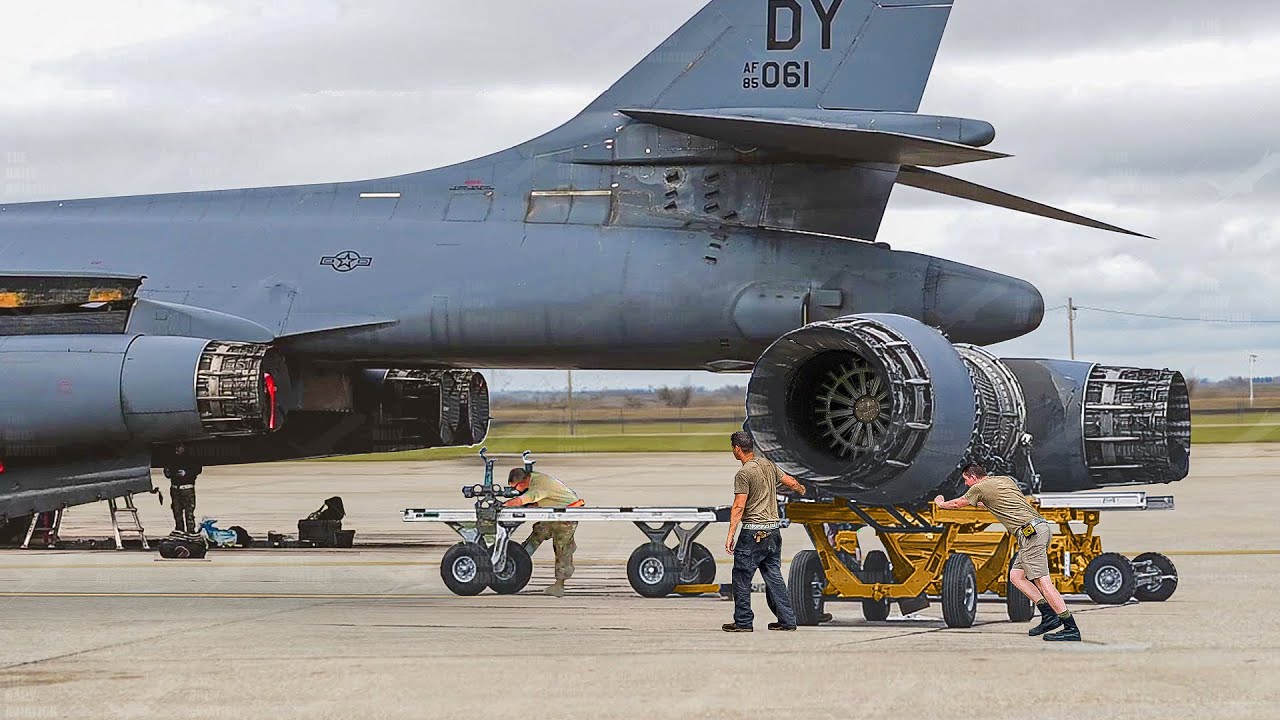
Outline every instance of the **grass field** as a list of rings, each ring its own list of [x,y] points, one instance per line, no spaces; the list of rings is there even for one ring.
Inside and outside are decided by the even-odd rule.
[[[1247,443],[1280,442],[1280,423],[1267,425],[1245,424],[1230,424],[1201,427],[1193,423],[1192,436],[1193,443],[1201,444],[1220,443]]]
[[[538,453],[615,453],[638,452],[728,452],[728,437],[726,433],[685,433],[679,434],[568,436],[519,436],[499,437],[491,434],[484,444],[494,453],[515,454],[528,450]],[[377,461],[436,460],[473,456],[478,450],[474,448],[441,448],[434,449],[360,456],[345,456],[332,459],[336,461]]]
[[[741,427],[740,423],[684,423],[669,421],[626,422],[623,434],[617,424],[579,424],[576,435],[569,435],[568,426],[555,423],[496,423],[485,443],[493,453],[513,454],[528,450],[538,453],[727,452],[728,435]],[[1197,416],[1193,422],[1192,443],[1280,442],[1280,412],[1237,415]],[[470,448],[441,448],[385,454],[342,457],[334,460],[435,460],[472,456],[477,450]]]

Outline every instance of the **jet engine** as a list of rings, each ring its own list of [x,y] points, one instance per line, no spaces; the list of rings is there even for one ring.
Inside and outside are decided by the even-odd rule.
[[[1190,413],[1185,381],[1177,372],[1105,367],[1089,363],[1039,360],[1001,360],[982,348],[952,344],[939,332],[915,320],[897,315],[860,315],[807,325],[780,338],[758,359],[750,381],[747,400],[748,424],[759,450],[788,473],[827,492],[868,504],[905,504],[959,491],[962,467],[976,461],[994,472],[1014,475],[1028,492],[1073,490],[1110,485],[1176,481],[1187,475],[1190,445]]]
[[[63,449],[140,447],[154,443],[269,433],[284,421],[275,401],[275,379],[269,369],[272,360],[268,346],[177,337],[105,335],[23,336],[0,338],[0,448],[9,458],[26,455],[44,456]]]
[[[156,445],[151,461],[159,468],[187,463],[208,466],[401,451],[477,444],[486,437],[490,421],[488,384],[481,373],[465,370],[373,369],[329,368],[303,365],[293,368],[288,422],[280,431],[264,435],[209,438],[201,441]]]

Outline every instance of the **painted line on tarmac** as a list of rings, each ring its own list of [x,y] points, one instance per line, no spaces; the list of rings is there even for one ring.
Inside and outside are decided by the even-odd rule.
[[[236,568],[269,568],[276,567],[299,568],[328,567],[436,567],[439,561],[302,561],[286,562],[272,561],[259,563],[210,561],[215,567]],[[40,570],[130,568],[156,567],[157,559],[145,562],[0,564],[0,570]],[[1280,555],[1280,549],[1238,549],[1234,550],[1177,550],[1160,553],[1168,556],[1269,556]],[[620,558],[616,560],[575,560],[575,565],[582,567],[617,567],[625,564],[625,560]],[[716,565],[732,565],[732,560],[716,558]],[[1127,557],[1135,557],[1141,553],[1123,552]],[[179,560],[169,561],[164,563],[184,563]]]
[[[243,562],[214,562],[212,558],[206,559],[220,567],[250,568],[265,567],[284,567],[303,568],[314,567],[385,566],[436,566],[439,562],[413,561],[329,561],[309,562],[305,561],[287,562],[273,561],[257,563]],[[86,569],[154,567],[156,562],[186,564],[181,560],[167,560],[154,559],[144,562],[69,563],[15,564],[0,564],[0,570],[55,569]]]
[[[1280,555],[1280,550],[1270,549],[1237,549],[1235,550],[1183,550],[1167,551],[1159,553],[1168,556],[1253,556]],[[1129,557],[1136,557],[1138,553],[1134,553]]]
[[[421,600],[448,599],[457,597],[450,594],[337,594],[311,593],[158,593],[136,592],[0,592],[0,598],[125,598],[148,599],[291,599],[314,600],[337,600],[398,599]]]

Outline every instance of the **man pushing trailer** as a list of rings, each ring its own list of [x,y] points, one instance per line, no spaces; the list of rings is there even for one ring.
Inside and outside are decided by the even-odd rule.
[[[1081,641],[1081,635],[1075,620],[1057,589],[1049,572],[1047,552],[1052,533],[1050,525],[1028,501],[1014,480],[1006,476],[988,476],[984,467],[978,464],[971,464],[964,470],[963,477],[968,490],[964,496],[949,501],[940,495],[934,501],[940,509],[956,510],[971,506],[984,507],[1001,521],[1011,536],[1016,539],[1018,551],[1009,575],[1009,581],[1036,604],[1042,615],[1042,622],[1028,632],[1030,636],[1044,635],[1045,641]],[[1064,628],[1056,633],[1044,634],[1059,627]]]
[[[523,493],[503,504],[508,507],[522,507],[527,506],[545,508],[581,507],[585,505],[576,492],[555,477],[523,467],[516,467],[509,472],[508,485]],[[524,544],[525,548],[531,556],[544,541],[552,539],[555,556],[555,582],[543,590],[544,594],[562,598],[565,593],[565,583],[574,573],[573,555],[576,549],[574,538],[577,522],[536,522]]]

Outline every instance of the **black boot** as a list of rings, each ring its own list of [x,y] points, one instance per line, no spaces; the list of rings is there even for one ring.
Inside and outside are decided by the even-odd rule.
[[[1064,627],[1061,631],[1054,633],[1046,634],[1043,639],[1046,641],[1081,641],[1081,634],[1073,615],[1068,613],[1064,616],[1059,616],[1061,622]]]
[[[1042,617],[1040,624],[1028,631],[1028,635],[1033,637],[1038,636],[1062,626],[1062,621],[1052,610],[1047,602],[1042,601],[1036,605],[1039,609]]]

